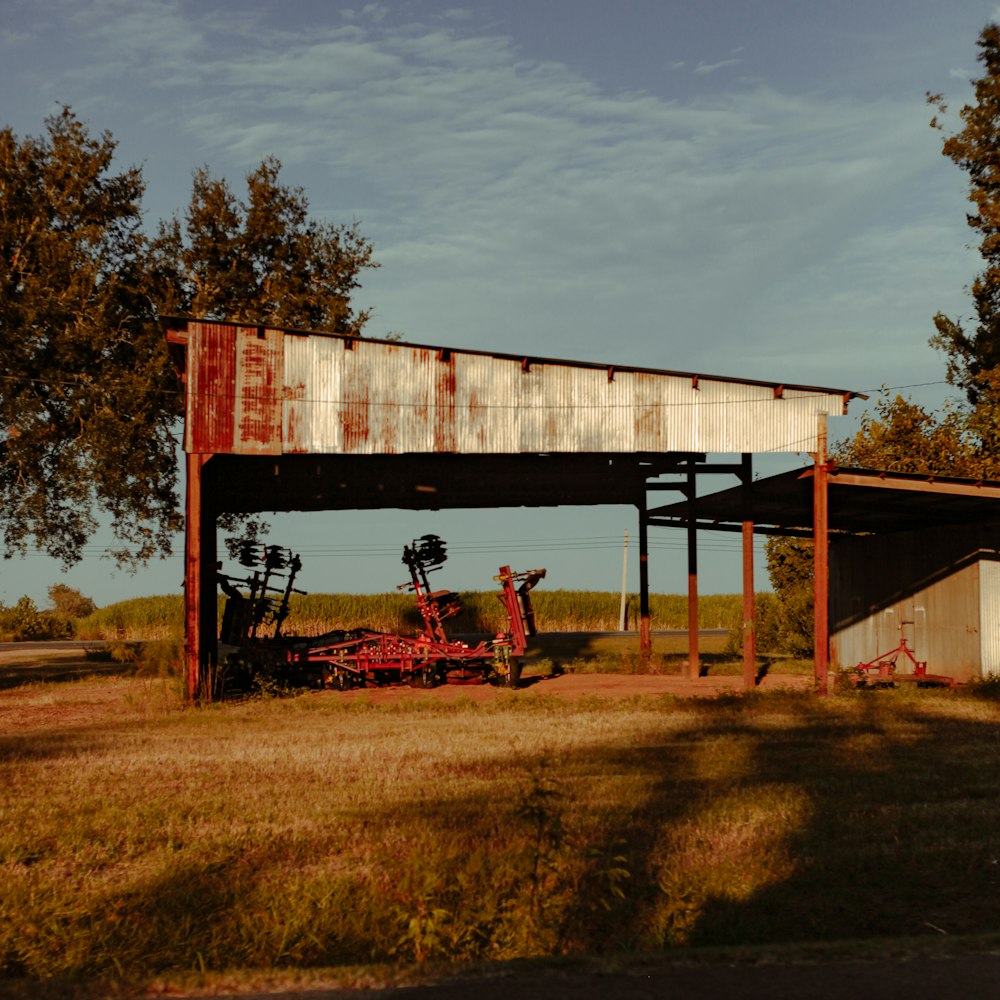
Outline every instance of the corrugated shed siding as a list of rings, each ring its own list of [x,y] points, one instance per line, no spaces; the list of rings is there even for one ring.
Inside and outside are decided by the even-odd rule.
[[[1000,565],[995,556],[982,559],[979,565],[980,575],[980,630],[981,652],[981,674],[983,678],[1000,676]]]
[[[192,440],[214,445],[206,450],[269,454],[279,446],[285,453],[411,453],[670,452],[806,451],[815,438],[817,411],[840,415],[844,403],[840,394],[789,390],[777,399],[771,387],[668,374],[537,363],[430,348],[267,331],[191,323],[191,368],[199,388],[192,400]],[[205,396],[205,384],[212,384],[214,396]]]
[[[241,444],[241,452],[248,454],[282,454],[282,406],[284,373],[283,356],[284,334],[278,330],[238,328],[236,332],[236,360],[234,413],[235,437]]]
[[[188,370],[186,440],[185,449],[190,453],[223,453],[243,450],[237,446],[234,436],[233,413],[236,395],[236,328],[230,325],[199,323],[189,324]]]
[[[966,681],[980,676],[983,651],[981,628],[982,595],[979,553],[991,529],[987,526],[968,526],[839,540],[831,547],[831,662],[845,669],[869,661],[898,645],[902,629],[916,658],[927,662],[928,671]],[[902,658],[898,662],[900,670],[910,670]]]

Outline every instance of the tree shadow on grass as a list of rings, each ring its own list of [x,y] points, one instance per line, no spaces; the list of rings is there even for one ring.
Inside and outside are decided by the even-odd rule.
[[[43,683],[59,683],[99,677],[131,677],[137,674],[137,665],[95,661],[75,658],[71,660],[58,660],[43,662],[0,664],[0,691],[14,689],[25,685]]]
[[[804,694],[732,696],[704,701],[651,703],[626,737],[618,738],[604,708],[566,710],[576,726],[594,725],[594,735],[563,751],[554,737],[546,749],[486,754],[481,747],[412,776],[389,806],[369,807],[349,797],[350,820],[305,835],[296,831],[296,803],[289,799],[288,833],[248,832],[237,842],[165,863],[163,870],[108,893],[82,919],[104,944],[74,968],[78,974],[108,972],[112,953],[129,969],[152,970],[278,965],[314,966],[369,961],[502,958],[526,954],[630,953],[906,938],[936,942],[948,935],[1000,934],[1000,757],[996,708],[974,718],[949,694],[862,693],[822,702]]]

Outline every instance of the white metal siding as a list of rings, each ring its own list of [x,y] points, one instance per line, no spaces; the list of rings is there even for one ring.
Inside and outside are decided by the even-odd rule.
[[[566,364],[523,363],[512,359],[395,344],[287,334],[285,339],[283,432],[285,452],[380,454],[438,452],[471,453],[602,452],[615,453],[685,451],[727,453],[808,450],[816,438],[816,413],[842,414],[843,394],[787,388],[779,399],[770,386],[716,380],[656,372],[611,370]]]
[[[1000,676],[1000,564],[987,556],[979,562],[980,584],[980,630],[981,652],[981,678],[995,677]]]

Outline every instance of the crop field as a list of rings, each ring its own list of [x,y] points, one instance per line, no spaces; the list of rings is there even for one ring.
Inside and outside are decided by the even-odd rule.
[[[85,681],[20,685],[0,694],[0,989],[26,996],[108,995],[124,983],[156,990],[249,988],[256,984],[379,984],[462,964],[600,956],[619,961],[650,955],[735,960],[766,957],[935,953],[1000,946],[1000,693],[989,685],[948,693],[918,690],[843,693],[824,699],[784,691],[702,699],[655,698],[559,700],[538,691],[495,691],[488,702],[426,693],[393,705],[321,692],[193,708],[180,704],[175,681],[103,677]]]
[[[332,594],[292,595],[285,633],[316,636],[330,630],[364,627],[388,631],[413,631],[421,624],[412,594],[385,593],[372,595]],[[181,634],[183,619],[183,599],[179,594],[131,599],[101,608],[78,624],[78,636],[84,639],[149,639]],[[619,625],[620,595],[608,592],[546,590],[542,586],[531,593],[540,630],[550,632],[615,630]],[[449,621],[449,631],[458,633],[495,632],[503,622],[503,609],[494,591],[461,593],[465,613]],[[701,628],[736,628],[742,619],[740,595],[704,595],[699,598],[699,620]],[[653,627],[661,629],[687,628],[687,599],[684,595],[650,595]],[[630,595],[627,605],[627,626],[638,629],[638,596]],[[775,599],[773,593],[758,595],[758,617],[765,617]]]

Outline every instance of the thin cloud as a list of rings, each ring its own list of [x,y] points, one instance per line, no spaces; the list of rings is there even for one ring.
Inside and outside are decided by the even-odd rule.
[[[943,278],[961,292],[960,263],[921,252],[920,212],[897,204],[899,191],[939,154],[928,136],[923,101],[856,100],[742,85],[674,101],[649,93],[611,93],[561,63],[526,59],[510,37],[480,29],[473,20],[396,21],[387,6],[359,8],[347,18],[307,30],[182,13],[178,3],[101,1],[83,8],[79,22],[91,86],[121,92],[119,51],[131,52],[128,71],[147,86],[171,90],[157,122],[193,150],[189,167],[203,161],[235,182],[266,155],[279,155],[292,182],[304,184],[315,213],[336,221],[358,217],[384,268],[367,278],[359,303],[377,307],[373,330],[400,329],[413,339],[518,349],[811,382],[821,381],[805,346],[841,334],[824,379],[849,386],[876,317],[887,364],[931,306],[909,289],[931,290]],[[741,60],[733,58],[694,69],[702,77]],[[866,370],[864,384],[884,378]]]
[[[699,75],[708,75],[726,67],[739,64],[742,60],[733,58],[709,64],[699,61],[693,72]]]

